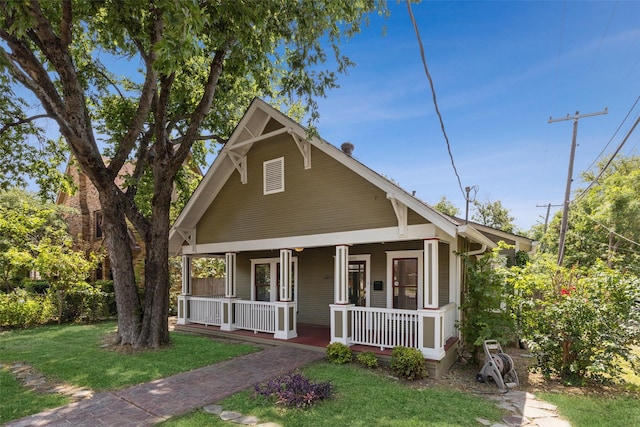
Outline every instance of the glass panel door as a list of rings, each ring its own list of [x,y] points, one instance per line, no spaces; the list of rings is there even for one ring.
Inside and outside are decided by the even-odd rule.
[[[393,308],[417,310],[418,278],[418,258],[395,258],[392,265],[393,269],[392,275],[393,279]]]
[[[263,264],[255,264],[255,301],[270,301],[271,287],[271,263],[265,263]]]
[[[358,306],[366,306],[366,261],[349,261],[348,280],[349,302]]]

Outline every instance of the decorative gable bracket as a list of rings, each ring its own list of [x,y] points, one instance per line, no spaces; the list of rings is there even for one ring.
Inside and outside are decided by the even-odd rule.
[[[303,157],[304,163],[304,169],[306,170],[311,168],[311,145],[309,141],[300,139],[300,138],[290,127],[287,133],[291,134],[297,146]]]
[[[388,193],[386,198],[390,200],[398,221],[398,233],[400,237],[406,237],[408,233],[408,210],[407,205],[403,203],[396,198],[394,194]]]
[[[241,155],[236,153],[232,151],[227,151],[227,154],[235,167],[238,171],[240,175],[242,184],[247,184],[247,159],[246,155]]]
[[[195,233],[195,229],[177,228],[175,228],[175,229],[185,241],[195,249],[196,244]]]

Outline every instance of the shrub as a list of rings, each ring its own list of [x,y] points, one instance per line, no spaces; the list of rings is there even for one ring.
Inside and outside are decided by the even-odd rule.
[[[254,390],[258,396],[262,396],[269,400],[273,400],[277,404],[290,407],[302,408],[306,408],[321,400],[329,398],[333,390],[332,382],[320,382],[314,383],[299,373],[287,373],[265,383],[255,385]]]
[[[418,349],[406,347],[398,346],[393,348],[391,358],[390,368],[395,374],[404,379],[413,380],[427,377],[428,375],[425,365],[424,357]]]
[[[338,342],[334,342],[327,346],[327,358],[331,363],[340,364],[350,363],[352,360],[352,353],[349,347],[344,344]]]
[[[15,291],[7,294],[0,293],[0,326],[4,327],[25,328],[48,322],[55,313],[55,309],[50,299],[44,296],[30,294],[22,289],[16,289]]]
[[[368,352],[363,352],[358,354],[356,357],[357,362],[366,367],[371,369],[379,367],[378,366],[378,361],[377,357],[373,352],[367,351]]]
[[[632,349],[640,342],[640,279],[632,275],[609,269],[602,263],[598,262],[582,272],[576,268],[563,268],[556,265],[553,259],[541,257],[526,267],[514,271],[511,280],[520,297],[519,325],[521,334],[532,351],[538,356],[539,368],[545,376],[558,375],[567,383],[582,384],[588,380],[603,383],[619,379],[621,375],[620,360],[628,360],[634,367],[637,358]]]

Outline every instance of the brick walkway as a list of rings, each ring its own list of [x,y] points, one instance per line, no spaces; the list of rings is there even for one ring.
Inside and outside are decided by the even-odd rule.
[[[91,398],[10,422],[6,426],[15,427],[38,426],[107,426],[112,427],[149,426],[169,418],[218,401],[232,394],[250,387],[255,384],[323,358],[325,353],[288,346],[275,346],[248,355],[151,382],[116,391],[99,393]]]

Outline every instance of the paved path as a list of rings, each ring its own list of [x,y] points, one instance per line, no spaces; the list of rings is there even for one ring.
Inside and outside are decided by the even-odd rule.
[[[91,398],[10,422],[6,426],[15,427],[38,426],[103,426],[116,427],[149,426],[169,418],[218,401],[230,395],[281,374],[287,372],[324,357],[324,353],[287,346],[274,346],[261,351],[151,382],[116,391],[97,393]]]

